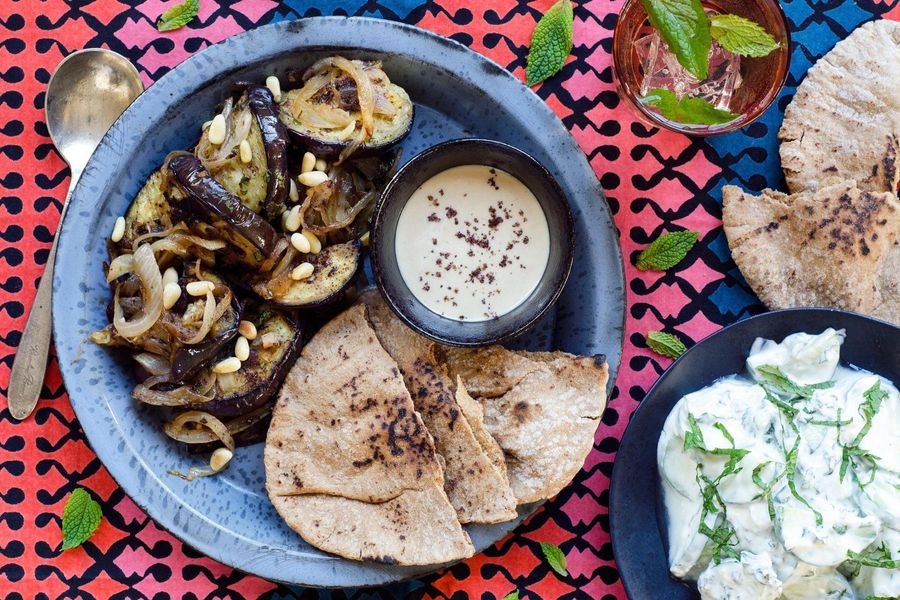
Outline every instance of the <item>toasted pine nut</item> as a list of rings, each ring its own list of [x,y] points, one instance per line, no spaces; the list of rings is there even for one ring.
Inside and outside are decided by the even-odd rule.
[[[177,282],[169,282],[164,285],[163,292],[163,307],[167,310],[172,308],[177,302],[181,296],[182,291]]]
[[[296,205],[289,210],[284,222],[284,230],[288,232],[295,232],[301,227],[300,205]]]
[[[293,179],[289,179],[289,199],[295,203],[299,201],[299,192],[296,184]]]
[[[300,233],[292,233],[290,240],[292,245],[298,252],[305,253],[309,253],[311,249],[311,245],[309,241],[305,236]]]
[[[305,152],[302,158],[301,167],[301,173],[309,172],[315,170],[317,161],[315,155],[310,152]]]
[[[239,148],[239,153],[241,162],[245,164],[249,163],[252,159],[252,150],[249,143],[247,139],[241,141]]]
[[[242,361],[246,361],[249,357],[250,353],[250,349],[249,342],[247,338],[243,336],[239,336],[235,344],[235,357]]]
[[[117,243],[122,240],[124,236],[126,223],[124,217],[120,216],[116,219],[110,238],[111,242]]]
[[[326,172],[320,171],[311,171],[300,174],[297,179],[303,185],[309,187],[314,187],[328,181],[329,178]]]
[[[249,340],[255,340],[257,336],[257,330],[256,326],[252,322],[245,320],[240,320],[238,331],[240,335]]]
[[[314,265],[305,261],[293,269],[290,275],[291,279],[298,281],[307,279],[313,274],[314,270]]]
[[[177,271],[174,267],[170,267],[165,270],[162,276],[162,282],[164,286],[169,283],[177,283],[179,276]]]
[[[233,457],[233,452],[227,448],[222,447],[215,450],[210,457],[210,467],[215,471],[220,471],[228,464]]]
[[[370,237],[370,233],[371,232],[367,231],[360,237],[360,241],[362,245],[367,246],[369,245]]]
[[[263,335],[261,339],[263,348],[268,349],[276,345],[279,340],[278,335],[274,332],[268,332]]]
[[[213,282],[206,280],[202,281],[196,281],[188,283],[185,287],[189,295],[198,297],[203,296],[214,290],[215,286]]]
[[[241,368],[241,361],[236,357],[232,356],[221,361],[213,366],[213,372],[217,374],[224,374],[236,372]]]
[[[326,172],[327,172],[328,168],[328,163],[323,159],[317,159],[315,163],[315,170]]]
[[[272,94],[273,98],[276,102],[280,102],[282,95],[280,83],[279,78],[273,75],[266,78],[265,84]]]
[[[302,231],[303,236],[307,238],[310,243],[310,253],[314,254],[318,254],[322,250],[322,246],[321,242],[315,234],[307,230]]]
[[[222,144],[224,141],[226,136],[227,130],[225,118],[220,112],[213,119],[208,131],[208,139],[211,144],[218,145]]]

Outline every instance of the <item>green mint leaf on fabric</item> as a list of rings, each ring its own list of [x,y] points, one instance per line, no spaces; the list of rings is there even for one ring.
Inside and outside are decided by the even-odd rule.
[[[665,271],[675,266],[683,260],[699,238],[699,233],[692,231],[678,231],[665,233],[655,240],[644,250],[639,255],[636,264],[637,269],[644,271],[650,270],[659,271]]]
[[[704,80],[708,76],[711,39],[709,20],[699,0],[641,0],[648,15],[651,26],[657,30],[679,62],[686,70],[699,80]]]
[[[664,118],[674,122],[691,125],[718,125],[728,123],[737,119],[740,115],[726,110],[718,109],[704,99],[685,97],[679,100],[675,93],[669,90],[657,88],[650,91],[647,95],[640,99],[640,102],[656,107]]]
[[[725,50],[738,55],[750,57],[765,57],[779,47],[773,36],[767,32],[764,28],[755,22],[736,15],[724,14],[710,16],[710,31],[712,36]]]
[[[502,600],[519,600],[519,590],[515,590],[505,595]]]
[[[64,507],[62,519],[62,530],[63,538],[61,550],[73,548],[79,546],[91,537],[100,524],[102,514],[100,506],[84,488],[76,488],[71,494]]]
[[[558,0],[542,17],[533,32],[529,53],[527,58],[526,75],[528,85],[532,86],[543,81],[561,70],[573,47],[573,8],[570,0]]]
[[[566,558],[561,549],[556,545],[551,543],[541,542],[540,544],[541,550],[549,565],[555,572],[562,576],[568,576]]]
[[[671,334],[659,331],[650,331],[647,335],[647,346],[656,353],[669,358],[676,359],[682,355],[686,350],[684,343],[680,341],[677,337]]]
[[[175,5],[171,7],[162,14],[157,24],[158,31],[165,32],[176,30],[186,25],[196,17],[199,11],[199,0],[184,0],[184,2]]]

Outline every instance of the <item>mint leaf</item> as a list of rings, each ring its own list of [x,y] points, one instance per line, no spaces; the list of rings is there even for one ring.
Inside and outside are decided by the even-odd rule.
[[[742,56],[755,57],[762,57],[766,56],[779,47],[773,36],[767,32],[764,28],[755,22],[736,15],[726,14],[719,14],[710,16],[710,31],[713,37],[725,50]]]
[[[699,238],[699,233],[692,231],[678,231],[665,233],[652,242],[646,249],[641,252],[637,259],[636,266],[639,270],[645,271],[649,270],[664,271],[673,267],[682,261]]]
[[[100,506],[84,488],[76,488],[71,494],[64,507],[62,519],[62,551],[79,546],[92,535],[100,524],[102,513]]]
[[[709,55],[711,44],[709,21],[700,0],[642,0],[642,4],[647,12],[651,26],[658,31],[681,65],[696,78],[701,81],[707,78],[709,66]]]
[[[568,576],[566,558],[561,549],[556,545],[551,543],[541,542],[540,546],[543,554],[551,568],[557,573],[562,576]]]
[[[528,86],[532,86],[550,77],[562,69],[573,45],[573,8],[570,0],[559,0],[543,15],[534,30],[527,59],[526,74]]]
[[[728,123],[741,116],[726,110],[719,109],[703,99],[685,97],[679,100],[671,90],[657,88],[650,91],[645,97],[641,98],[640,102],[656,107],[664,118],[674,122],[691,125],[716,125]]]
[[[186,25],[197,16],[199,9],[199,0],[185,0],[181,4],[177,4],[171,7],[162,14],[157,24],[158,31],[162,32],[166,32],[178,29]]]
[[[675,336],[671,334],[659,331],[650,331],[647,335],[646,341],[649,348],[658,354],[669,358],[676,359],[686,351],[685,345]]]
[[[502,600],[519,600],[519,590],[515,590],[505,595]]]
[[[693,414],[688,413],[688,418],[690,430],[686,431],[684,435],[684,449],[697,448],[705,452],[706,450],[705,442],[702,433]]]

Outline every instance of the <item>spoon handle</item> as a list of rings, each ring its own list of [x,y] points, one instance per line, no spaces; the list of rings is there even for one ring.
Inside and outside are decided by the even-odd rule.
[[[8,392],[8,403],[11,416],[18,420],[23,420],[31,414],[40,396],[47,365],[47,360],[52,330],[52,315],[51,308],[52,284],[59,231],[58,229],[48,255],[44,273],[40,280],[34,302],[23,330],[13,362],[10,376]],[[63,207],[60,218],[60,225],[68,206],[68,202],[78,178],[73,176]]]

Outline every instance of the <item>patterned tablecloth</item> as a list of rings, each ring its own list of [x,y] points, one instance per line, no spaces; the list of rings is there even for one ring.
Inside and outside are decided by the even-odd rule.
[[[228,568],[196,552],[156,525],[119,488],[90,449],[69,404],[55,360],[51,359],[42,399],[33,418],[17,424],[8,413],[5,397],[13,356],[46,258],[68,183],[68,169],[51,145],[44,119],[44,89],[55,66],[68,52],[87,47],[108,47],[127,56],[138,67],[147,86],[196,51],[236,33],[269,22],[324,14],[371,15],[416,24],[464,43],[523,78],[528,41],[535,22],[554,0],[496,0],[467,3],[457,0],[369,0],[201,0],[200,16],[187,28],[168,34],[158,34],[153,23],[173,0],[0,0],[0,351],[0,590],[5,598],[131,598],[136,597],[265,598],[499,598],[517,588],[525,598],[625,598],[611,550],[607,513],[609,477],[620,437],[635,406],[669,363],[646,350],[643,335],[652,328],[675,331],[692,343],[719,328],[763,309],[730,259],[720,220],[721,186],[735,183],[752,190],[782,186],[776,138],[783,111],[796,85],[813,62],[858,25],[879,15],[900,19],[898,0],[790,0],[783,2],[793,29],[793,63],[785,93],[763,118],[738,133],[703,141],[645,127],[617,97],[611,66],[612,32],[622,0],[576,1],[573,54],[563,72],[537,90],[579,141],[606,189],[619,231],[626,264],[628,307],[624,356],[616,387],[585,468],[576,481],[514,533],[482,554],[434,576],[378,590],[327,592],[287,588]],[[637,251],[664,230],[679,226],[703,232],[698,248],[679,267],[668,273],[640,273],[630,265]],[[62,506],[75,485],[86,487],[102,502],[104,520],[96,534],[80,549],[58,553]],[[568,557],[569,577],[559,577],[541,560],[540,541],[558,543]]]

